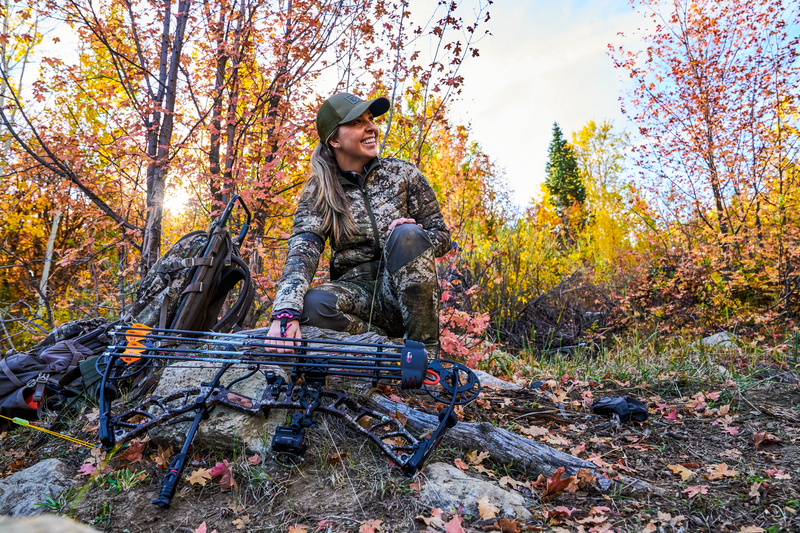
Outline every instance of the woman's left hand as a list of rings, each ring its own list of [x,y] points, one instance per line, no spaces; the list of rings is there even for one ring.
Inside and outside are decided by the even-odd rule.
[[[396,226],[409,223],[412,224],[416,224],[416,223],[415,219],[409,218],[399,218],[392,221],[389,226],[387,233],[388,236],[391,232]],[[417,224],[419,227],[423,227],[421,224]]]

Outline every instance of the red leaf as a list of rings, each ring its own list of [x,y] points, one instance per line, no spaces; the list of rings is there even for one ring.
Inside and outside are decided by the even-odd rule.
[[[139,441],[132,441],[129,446],[118,458],[123,461],[128,461],[132,463],[141,461],[143,456],[143,452],[146,446],[146,443]]]
[[[462,521],[460,516],[456,514],[449,522],[445,523],[445,533],[465,533],[461,525]]]

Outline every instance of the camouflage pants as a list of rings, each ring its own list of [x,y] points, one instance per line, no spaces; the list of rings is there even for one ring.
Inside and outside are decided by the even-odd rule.
[[[437,343],[439,331],[439,291],[432,245],[428,235],[415,224],[403,224],[395,227],[386,242],[377,281],[367,268],[363,273],[345,273],[341,279],[313,287],[305,294],[302,324],[356,334],[364,333],[372,326],[377,326],[391,336],[405,336],[409,339],[429,344]]]

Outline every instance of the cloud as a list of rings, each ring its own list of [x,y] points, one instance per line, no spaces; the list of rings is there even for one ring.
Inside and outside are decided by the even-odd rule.
[[[467,61],[461,70],[466,79],[462,98],[452,106],[457,119],[471,122],[474,137],[500,166],[505,168],[509,185],[515,192],[514,199],[520,205],[527,205],[539,192],[545,177],[545,167],[553,122],[557,121],[566,133],[579,130],[589,120],[612,119],[620,130],[628,126],[617,102],[623,86],[607,52],[608,42],[618,42],[617,32],[634,30],[641,19],[624,1],[611,2],[497,2],[492,6],[489,28],[493,35],[479,43],[480,57]]]

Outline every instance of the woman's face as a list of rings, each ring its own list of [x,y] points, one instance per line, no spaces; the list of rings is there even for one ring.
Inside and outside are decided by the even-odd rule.
[[[340,125],[337,133],[329,144],[333,148],[339,167],[343,170],[358,172],[363,172],[363,167],[378,154],[377,141],[378,129],[374,122],[372,113],[368,110],[359,117],[347,123]]]

